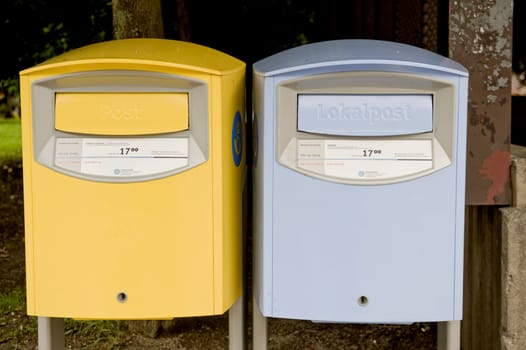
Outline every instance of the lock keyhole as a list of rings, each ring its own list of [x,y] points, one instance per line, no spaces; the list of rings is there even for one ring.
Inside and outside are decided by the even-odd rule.
[[[120,292],[119,294],[118,292],[116,299],[117,297],[117,301],[123,303],[127,301],[128,297],[126,293],[124,292]]]
[[[367,297],[365,296],[360,296],[358,299],[358,304],[363,307],[368,305],[368,301],[369,302]]]

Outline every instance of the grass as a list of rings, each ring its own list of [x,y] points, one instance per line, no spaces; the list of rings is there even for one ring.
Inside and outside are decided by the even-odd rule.
[[[8,293],[0,294],[0,325],[4,328],[0,334],[0,340],[4,341],[10,341],[17,344],[21,342],[28,337],[36,337],[38,331],[36,319],[25,316],[25,294],[23,290],[19,288],[16,288]]]
[[[21,124],[19,119],[8,119],[2,118],[0,121],[0,159],[2,162],[9,163],[17,161],[19,162],[21,158],[22,154],[21,139]]]
[[[25,315],[26,306],[25,299],[25,291],[20,288],[16,288],[8,293],[0,294],[0,327],[5,327],[4,332],[0,332],[0,344],[4,341],[8,340],[17,343],[28,337],[36,338],[38,332],[37,317],[30,317]],[[79,320],[65,319],[65,336],[78,344],[82,343],[82,349],[98,349],[101,344],[107,349],[118,349],[124,340],[124,336],[120,328],[120,324],[118,321],[102,320]]]
[[[15,289],[9,293],[0,295],[0,315],[3,314],[16,311],[20,311],[25,309],[25,294],[23,290],[19,289]]]
[[[117,349],[123,340],[123,335],[121,332],[119,321],[109,320],[79,320],[65,319],[65,336],[78,337],[89,339],[89,346],[86,348],[97,348],[99,343],[104,343],[105,349]]]

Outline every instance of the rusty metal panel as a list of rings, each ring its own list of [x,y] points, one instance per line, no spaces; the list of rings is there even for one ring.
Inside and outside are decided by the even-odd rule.
[[[504,205],[510,203],[509,169],[510,164],[511,106],[512,46],[512,24],[513,0],[455,0],[450,2],[449,25],[449,57],[463,64],[470,72],[469,90],[468,125],[466,205]]]

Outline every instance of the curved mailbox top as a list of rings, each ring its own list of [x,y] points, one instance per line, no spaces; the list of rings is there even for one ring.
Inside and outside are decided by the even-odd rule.
[[[93,44],[78,48],[52,58],[40,64],[22,71],[22,75],[60,66],[90,63],[105,63],[130,61],[128,63],[151,63],[162,66],[169,66],[199,71],[215,75],[225,75],[245,68],[245,63],[223,52],[198,44],[175,40],[147,38],[112,40]]]
[[[468,76],[468,72],[465,67],[450,59],[430,51],[405,44],[379,40],[357,39],[344,39],[340,40],[332,40],[303,45],[280,52],[256,62],[253,67],[256,74],[267,76],[273,76],[292,72],[331,66],[364,65],[391,65],[404,66],[428,69],[464,76]]]

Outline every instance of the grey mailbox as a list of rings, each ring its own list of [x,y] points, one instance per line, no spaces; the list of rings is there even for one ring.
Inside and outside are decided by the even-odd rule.
[[[255,306],[262,316],[334,322],[389,323],[460,320],[462,316],[464,209],[468,72],[460,64],[434,53],[404,44],[371,40],[336,40],[295,47],[256,62],[253,67],[254,109],[254,255],[254,282]]]

